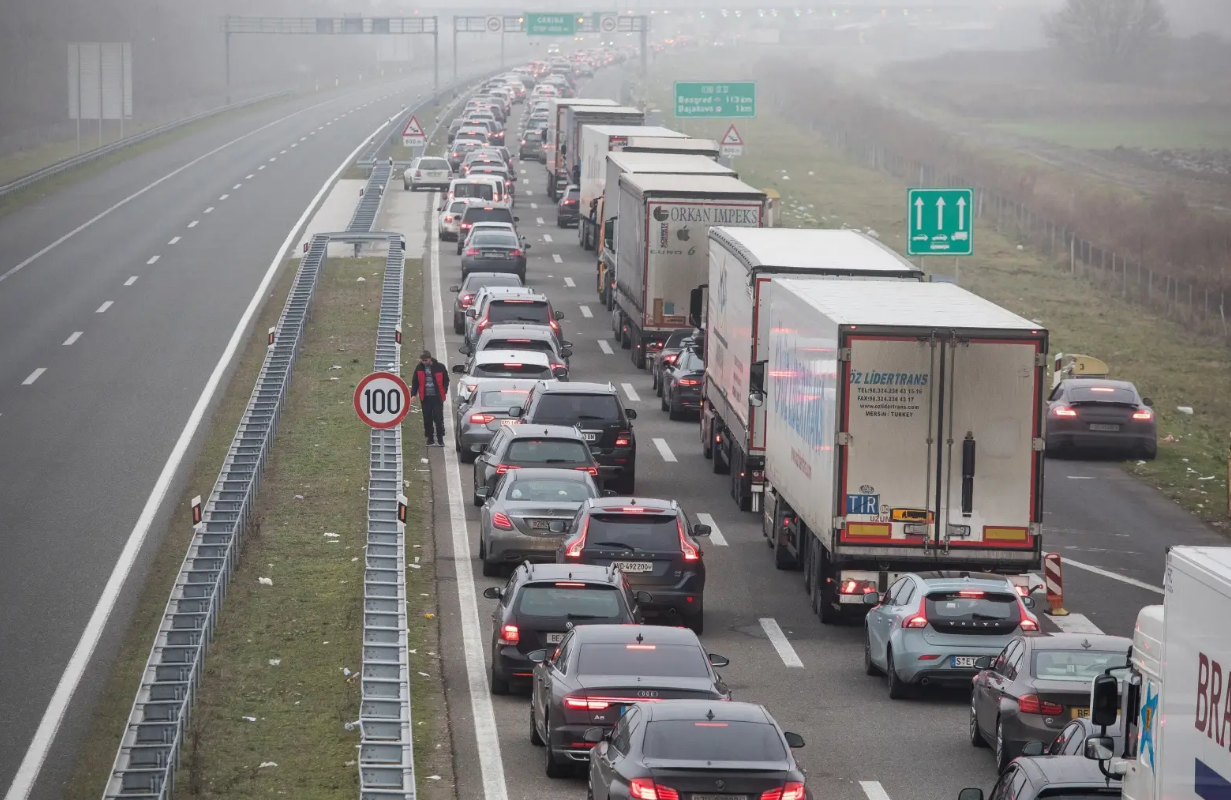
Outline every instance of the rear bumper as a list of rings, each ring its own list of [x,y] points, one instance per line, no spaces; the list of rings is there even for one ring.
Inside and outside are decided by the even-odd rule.
[[[502,645],[496,645],[496,650],[493,655],[492,667],[497,677],[510,681],[528,681],[532,678],[534,664],[514,646]]]
[[[1151,433],[1101,432],[1085,431],[1068,433],[1058,431],[1047,433],[1046,444],[1048,451],[1066,447],[1093,450],[1120,451],[1136,451],[1156,448],[1156,435]]]
[[[569,724],[563,725],[553,725],[551,732],[551,741],[547,743],[553,753],[562,759],[566,758],[575,762],[584,763],[588,762],[594,745],[584,741],[585,730],[596,727],[608,730],[615,726],[588,723],[580,725]]]
[[[1049,746],[1067,723],[1071,721],[1071,716],[1063,716],[1048,718],[1033,714],[1023,714],[1019,713],[1006,713],[1002,718],[1004,739],[1012,755],[1017,755],[1024,744],[1031,741],[1041,741],[1045,747]],[[1046,723],[1048,719],[1052,720],[1051,724]]]
[[[484,426],[481,429],[477,428],[463,430],[459,438],[460,445],[463,451],[480,452],[486,444],[490,442],[494,434]]]
[[[490,563],[505,562],[519,563],[526,560],[544,563],[551,563],[555,561],[558,545],[566,538],[565,534],[549,537],[541,537],[529,536],[516,531],[490,530],[488,534],[488,551],[486,560]]]
[[[697,591],[691,591],[658,585],[647,585],[638,583],[635,575],[628,575],[629,583],[634,590],[643,590],[652,595],[653,601],[647,604],[641,604],[641,608],[647,617],[659,622],[670,623],[672,619],[691,618],[702,614],[704,607],[704,589]]]
[[[409,182],[412,191],[429,190],[434,190],[447,191],[450,185],[450,181],[439,182],[437,181],[417,181],[412,178]]]

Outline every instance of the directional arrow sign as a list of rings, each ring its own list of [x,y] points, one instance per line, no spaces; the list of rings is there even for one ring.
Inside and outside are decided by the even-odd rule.
[[[934,255],[969,256],[973,254],[974,189],[970,188],[952,188],[938,189],[910,188],[908,192],[908,255]]]

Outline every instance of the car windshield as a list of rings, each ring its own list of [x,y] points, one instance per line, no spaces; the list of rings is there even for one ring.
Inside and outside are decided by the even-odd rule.
[[[668,515],[620,512],[616,513],[591,513],[586,531],[586,548],[596,550],[630,548],[641,551],[654,552],[679,552],[681,548],[677,518],[674,513]]]
[[[688,372],[700,371],[704,369],[704,364],[702,359],[690,350],[683,350],[677,361],[677,366],[681,371]]]
[[[569,394],[552,392],[543,396],[534,413],[534,421],[549,424],[563,424],[572,425],[580,422],[584,425],[591,422],[604,423],[617,423],[622,421],[619,402],[612,394]]]
[[[542,324],[547,324],[549,319],[548,305],[545,301],[519,300],[494,300],[489,306],[487,313],[488,324],[497,324],[503,322],[526,322]]]
[[[543,478],[520,479],[513,483],[507,494],[507,500],[524,501],[540,503],[581,503],[593,496],[588,483],[584,481]]]
[[[467,210],[465,217],[465,221],[473,223],[482,221],[499,222],[510,224],[514,222],[512,215],[508,209],[492,207],[484,208],[473,206]]]
[[[565,464],[591,464],[591,458],[589,450],[585,443],[577,440],[568,439],[524,438],[513,441],[509,448],[507,456],[509,460],[527,464],[539,463],[544,464],[560,463]]]
[[[591,619],[621,619],[623,614],[617,587],[561,581],[554,584],[525,586],[519,594],[516,611],[519,615],[550,617],[571,617]]]
[[[515,235],[509,232],[497,231],[485,231],[474,234],[470,242],[476,247],[507,248],[517,249],[520,243]]]
[[[1132,405],[1136,406],[1138,402],[1136,392],[1124,387],[1103,386],[1096,385],[1092,386],[1076,386],[1069,388],[1067,393],[1071,403],[1103,403]]]
[[[418,169],[423,170],[449,170],[449,164],[445,159],[439,158],[424,158],[419,161]]]
[[[596,643],[581,644],[578,666],[578,674],[649,677],[710,678],[708,663],[700,647],[693,645],[661,645]]]
[[[1098,675],[1110,668],[1123,667],[1127,661],[1126,653],[1086,650],[1063,650],[1041,651],[1036,649],[1033,654],[1031,675],[1037,679],[1080,682],[1088,684]]]
[[[786,760],[786,751],[778,731],[770,724],[742,721],[711,721],[666,720],[650,722],[647,726],[642,747],[645,758],[712,762],[735,761],[778,762]]]
[[[545,365],[530,363],[512,362],[492,363],[475,365],[472,373],[475,377],[540,378],[551,378],[551,368]]]
[[[528,130],[524,137],[526,143],[541,143],[541,136],[538,130]]]
[[[454,197],[460,197],[479,198],[487,200],[492,200],[494,196],[494,190],[492,184],[485,182],[470,182],[454,184]],[[461,209],[464,211],[466,205]]]
[[[934,592],[926,596],[926,616],[931,620],[946,623],[984,622],[1015,622],[1020,620],[1019,603],[1016,595],[972,590]]]

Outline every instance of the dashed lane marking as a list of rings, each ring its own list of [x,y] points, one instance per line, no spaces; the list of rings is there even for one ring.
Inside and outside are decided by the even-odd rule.
[[[773,647],[787,667],[802,668],[803,664],[793,647],[774,618],[760,618],[759,622]]]
[[[707,513],[696,513],[697,521],[710,527],[711,532],[707,539],[708,541],[717,546],[728,546],[728,542],[722,534],[720,529],[711,515]]]
[[[41,367],[34,370],[21,384],[26,386],[31,385],[43,374],[47,371],[46,368],[41,368]]]
[[[63,342],[63,346],[70,346],[76,342],[84,333],[80,331],[75,331]]]
[[[661,438],[652,438],[654,444],[664,461],[670,463],[674,463],[678,461],[665,439]]]

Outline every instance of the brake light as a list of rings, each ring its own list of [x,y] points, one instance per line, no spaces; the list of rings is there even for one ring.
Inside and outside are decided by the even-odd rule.
[[[1146,421],[1153,418],[1153,412],[1149,409],[1142,409],[1132,414],[1132,419],[1142,421]]]
[[[1022,713],[1045,715],[1043,716],[1057,716],[1063,713],[1063,706],[1059,704],[1043,701],[1036,695],[1026,695],[1018,699],[1019,709]]]
[[[619,510],[624,513],[645,513],[646,509],[642,507],[637,507],[623,507]]]
[[[1033,620],[1028,618],[1023,618],[1020,623],[1020,627],[1023,631],[1032,632],[1039,632],[1039,625]]]
[[[504,368],[513,369],[517,369],[523,367],[524,365],[520,363],[504,363],[503,366]]]
[[[768,790],[762,793],[761,800],[804,800],[806,791],[803,783],[795,782],[787,782],[784,787]]]
[[[585,467],[579,467],[573,468],[577,471],[584,471],[592,476],[597,477],[598,475],[598,468],[593,466],[589,466]]]
[[[901,627],[911,629],[919,629],[927,627],[928,621],[925,611],[925,606],[926,598],[921,598],[918,609],[915,614],[903,621]]]
[[[626,649],[633,650],[655,650],[657,645],[650,645],[638,644],[636,645],[626,645]]]
[[[422,177],[422,172],[420,171],[416,171],[414,176],[417,177]]]
[[[559,333],[560,327],[556,320],[552,319],[553,320],[549,320],[549,325],[553,330],[554,332]]]
[[[1115,391],[1114,388],[1108,387],[1091,387],[1090,390],[1091,392],[1106,393],[1112,393]]]
[[[486,424],[495,420],[495,416],[491,414],[472,414],[470,417],[470,421],[474,423]]]
[[[959,597],[968,598],[982,598],[986,595],[983,591],[973,590],[963,590],[958,592]]]
[[[565,554],[567,558],[581,558],[584,550],[589,524],[589,518],[587,517],[585,524],[584,523],[580,537],[568,546]]]
[[[475,256],[479,255],[479,249],[471,247],[467,249],[463,255],[470,256]]]
[[[566,697],[564,702],[567,708],[582,710],[594,710],[592,711],[604,710],[612,704],[609,701],[584,697]]]
[[[680,379],[677,383],[682,386],[692,386],[699,385],[701,381],[694,379],[686,379]]]
[[[615,447],[626,447],[631,445],[631,433],[628,431],[621,431],[617,434],[617,438],[615,442]]]
[[[493,515],[492,522],[497,529],[504,530],[513,530],[514,528],[508,516],[502,513],[497,513]]]
[[[490,322],[489,318],[485,317],[481,320],[480,320],[476,326],[476,332],[481,332]]]
[[[649,778],[635,778],[630,781],[630,796],[636,800],[679,800],[679,795],[677,791],[660,784],[656,784]]]
[[[444,220],[446,223],[450,223],[454,221],[454,219],[452,215],[445,215]]]
[[[679,354],[669,354],[663,357],[663,359],[666,363],[674,363],[678,360]]]
[[[461,227],[464,229],[468,229],[472,227],[472,223],[463,223],[465,222],[461,223]]]
[[[461,303],[463,307],[468,307],[473,301],[474,295],[470,294],[466,294],[461,299]]]
[[[697,547],[687,540],[686,532],[682,521],[677,516],[677,526],[682,553],[685,561],[696,561],[700,560],[700,552]]]
[[[556,582],[554,585],[557,587],[578,588],[582,588],[586,587],[586,583],[576,582]]]
[[[496,467],[495,474],[505,474],[511,470],[517,469],[521,467],[514,465],[509,465],[501,464]]]
[[[1061,406],[1053,409],[1052,414],[1057,417],[1061,417],[1072,418],[1077,416],[1077,412],[1071,408],[1066,406]]]
[[[520,639],[519,629],[517,625],[511,624],[507,624],[502,626],[498,644],[503,645],[516,645]]]
[[[515,249],[509,254],[513,257],[520,257],[523,255],[523,251],[520,249]]]

